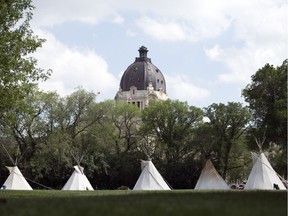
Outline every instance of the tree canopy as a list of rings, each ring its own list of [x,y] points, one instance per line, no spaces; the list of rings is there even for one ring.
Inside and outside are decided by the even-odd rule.
[[[270,152],[270,157],[272,157],[275,162],[276,170],[281,174],[287,176],[287,75],[288,59],[286,59],[281,66],[275,66],[268,64],[261,68],[252,76],[251,83],[246,86],[242,93],[245,99],[245,101],[249,103],[249,107],[253,114],[254,118],[253,124],[249,131],[250,137],[251,135],[249,146],[251,149],[255,148],[255,138],[263,140],[262,150],[266,150]]]
[[[0,120],[2,117],[4,112],[16,106],[18,101],[31,91],[34,85],[41,80],[46,80],[50,74],[50,71],[45,71],[37,66],[37,60],[30,55],[35,52],[42,44],[45,40],[40,38],[36,35],[35,35],[30,27],[30,21],[32,18],[32,11],[34,7],[31,0],[0,0],[0,96],[1,100],[0,109]]]
[[[285,60],[282,65],[278,67],[268,64],[258,70],[252,77],[251,83],[247,85],[243,92],[243,96],[245,97],[245,101],[249,103],[249,107],[253,113],[255,126],[254,124],[255,129],[253,133],[258,133],[254,135],[261,136],[265,135],[267,139],[267,142],[272,142],[283,147],[283,148],[287,149],[287,72],[288,60]]]
[[[219,104],[213,104],[206,108],[205,109],[205,115],[210,121],[210,125],[212,126],[213,130],[216,135],[215,140],[217,140],[215,149],[218,155],[218,159],[220,162],[222,169],[222,173],[225,178],[229,166],[229,162],[231,151],[234,145],[239,144],[239,140],[243,133],[245,132],[247,124],[251,121],[251,114],[247,107],[243,107],[241,103],[230,102],[226,105],[221,103]]]

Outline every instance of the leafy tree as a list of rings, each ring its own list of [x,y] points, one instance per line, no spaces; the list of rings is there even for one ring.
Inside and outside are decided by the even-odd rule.
[[[31,175],[33,175],[33,167],[31,163],[35,158],[39,149],[42,144],[46,143],[52,133],[48,124],[49,120],[47,115],[50,108],[56,102],[54,102],[57,97],[57,93],[45,93],[35,88],[25,97],[17,102],[21,106],[17,106],[12,109],[6,111],[4,115],[5,119],[5,124],[2,124],[0,135],[1,141],[0,139],[1,144],[7,148],[9,153],[13,155],[13,159],[21,159],[20,164],[19,164],[23,171],[26,176],[31,178]],[[42,162],[37,166],[42,168]],[[41,175],[41,173],[37,173],[37,175]]]
[[[194,133],[193,142],[199,149],[200,153],[201,151],[202,163],[205,163],[207,159],[214,158],[215,158],[215,150],[217,149],[218,139],[217,133],[215,131],[213,127],[210,123],[206,122],[194,129]]]
[[[222,169],[222,174],[225,179],[229,166],[230,154],[233,146],[238,144],[238,141],[246,129],[247,125],[251,119],[251,114],[247,107],[243,107],[240,103],[230,102],[226,105],[221,103],[219,104],[213,104],[206,108],[205,109],[205,115],[210,121],[211,126],[212,126],[214,131],[215,131],[217,143],[216,150],[218,158],[220,161],[220,166]]]
[[[152,103],[143,111],[142,116],[143,125],[142,132],[144,134],[148,134],[150,138],[150,143],[154,142],[154,153],[152,156],[157,167],[173,188],[190,188],[196,183],[193,180],[198,173],[196,172],[194,167],[200,167],[195,165],[193,158],[196,153],[195,149],[196,149],[192,142],[193,136],[193,130],[198,124],[202,122],[203,114],[202,110],[193,106],[190,106],[185,102],[167,100],[167,101],[156,102]],[[179,176],[179,178],[175,178],[175,176]]]
[[[106,145],[109,145],[109,152],[118,155],[128,152],[136,148],[137,147],[138,133],[141,122],[140,116],[141,112],[140,112],[139,108],[134,105],[110,100],[111,101],[106,101],[99,104],[105,112],[104,116],[99,125],[95,130],[100,130],[94,135],[100,138],[99,142],[106,143]]]
[[[102,118],[103,114],[97,107],[95,101],[95,94],[87,92],[82,89],[79,89],[63,99],[54,92],[46,93],[36,90],[30,93],[23,99],[18,101],[18,104],[21,104],[22,109],[15,108],[10,110],[5,113],[6,119],[6,131],[3,130],[3,137],[7,136],[13,138],[17,144],[25,163],[31,172],[35,180],[44,180],[45,183],[54,186],[63,185],[64,181],[71,173],[71,167],[76,163],[80,163],[85,155],[89,158],[93,154],[95,142],[92,138],[90,128]],[[11,141],[7,145],[11,146]]]
[[[37,60],[31,56],[41,45],[45,41],[33,34],[29,24],[32,18],[32,11],[34,8],[30,0],[0,0],[0,101],[0,129],[1,143],[6,145],[7,148],[16,146],[19,147],[19,136],[13,137],[12,135],[17,129],[22,130],[22,126],[17,128],[11,128],[15,123],[25,116],[17,116],[18,112],[23,114],[29,112],[28,110],[24,111],[23,109],[28,107],[22,102],[25,97],[33,92],[34,88],[38,81],[45,80],[49,77],[50,71],[45,72],[41,69],[37,67]],[[16,151],[9,151],[19,154],[19,149],[13,149]],[[14,138],[16,138],[18,142],[16,143]]]
[[[201,109],[192,106],[188,106],[188,104],[183,102],[167,100],[167,101],[156,102],[149,105],[143,112],[142,118],[144,125],[143,129],[149,133],[152,131],[154,132],[156,136],[158,141],[162,144],[165,151],[165,156],[168,161],[178,160],[184,157],[188,153],[190,152],[191,148],[187,145],[191,138],[191,131],[198,123],[202,121],[203,114]]]
[[[92,92],[87,92],[83,89],[80,88],[74,92],[63,100],[62,101],[59,107],[62,111],[62,115],[59,119],[59,124],[60,128],[69,134],[73,141],[79,134],[87,132],[88,128],[100,120],[103,114],[100,110],[95,111],[96,107],[95,99],[96,95]]]
[[[47,113],[47,109],[52,103],[56,94],[52,93],[46,93],[39,91],[35,88],[23,99],[19,100],[17,103],[22,106],[20,110],[18,106],[5,112],[5,125],[2,125],[2,131],[5,130],[5,136],[13,137],[20,151],[21,156],[25,154],[24,159],[29,161],[34,155],[36,146],[41,142],[45,142],[47,137],[50,132],[45,118],[45,113]]]
[[[32,11],[34,8],[30,0],[0,0],[0,76],[0,96],[1,100],[0,107],[0,119],[2,123],[5,122],[2,118],[4,113],[8,110],[16,106],[18,101],[26,96],[37,82],[41,80],[46,80],[50,74],[50,71],[45,72],[41,69],[37,67],[37,60],[31,56],[41,45],[44,41],[44,40],[33,34],[29,24],[32,18]]]
[[[99,123],[103,116],[103,110],[99,109],[95,101],[96,95],[92,92],[88,92],[81,88],[78,88],[77,90],[60,101],[59,100],[54,113],[58,115],[56,117],[55,115],[54,130],[53,134],[57,134],[58,143],[63,145],[58,148],[65,154],[64,157],[69,157],[70,159],[66,165],[68,165],[68,171],[66,176],[62,174],[66,178],[71,175],[71,168],[73,164],[76,164],[84,166],[88,164],[90,165],[91,158],[94,152],[95,148],[94,149],[95,142],[91,131],[94,125]],[[86,168],[86,174],[90,175],[95,167],[96,166],[89,166],[90,172]],[[48,145],[55,145],[51,141]]]
[[[251,83],[246,86],[242,93],[245,98],[245,101],[249,103],[249,107],[253,114],[254,118],[254,123],[250,130],[251,137],[250,142],[250,148],[256,148],[254,137],[259,138],[266,138],[262,148],[271,152],[275,151],[274,144],[278,145],[279,149],[277,149],[278,155],[271,158],[273,163],[273,159],[277,163],[273,166],[279,174],[287,176],[287,73],[288,59],[286,59],[281,66],[275,67],[273,65],[267,64],[256,72],[252,77]]]
[[[137,172],[140,165],[138,163],[140,158],[139,154],[141,154],[137,148],[137,144],[139,139],[139,128],[141,124],[140,112],[139,108],[134,105],[113,101],[106,101],[99,104],[102,108],[100,109],[106,110],[105,114],[99,125],[95,125],[93,131],[94,135],[97,139],[97,144],[100,148],[100,152],[104,155],[106,164],[109,165],[106,168],[106,175],[98,176],[98,179],[103,179],[101,187],[114,189],[122,185],[132,187],[135,183],[137,179]]]
[[[255,126],[253,132],[255,136],[259,136],[261,137],[265,134],[267,142],[266,143],[266,148],[269,141],[281,146],[286,152],[287,148],[287,70],[288,60],[285,60],[281,67],[275,67],[272,65],[267,64],[262,68],[257,71],[252,77],[251,83],[247,85],[243,92],[243,96],[245,97],[245,101],[249,103],[249,107],[253,113]]]

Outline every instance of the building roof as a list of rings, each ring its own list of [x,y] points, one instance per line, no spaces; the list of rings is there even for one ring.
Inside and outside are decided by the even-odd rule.
[[[120,84],[120,88],[124,91],[130,91],[131,86],[135,86],[138,90],[146,90],[150,82],[155,90],[162,90],[165,94],[166,92],[166,84],[165,79],[161,71],[153,64],[152,65],[151,59],[147,57],[148,48],[141,46],[138,51],[139,51],[139,57],[135,57],[135,62],[130,65],[125,71],[121,79]]]

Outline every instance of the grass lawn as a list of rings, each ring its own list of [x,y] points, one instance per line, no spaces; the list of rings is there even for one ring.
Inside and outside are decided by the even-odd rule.
[[[65,215],[74,216],[104,215],[111,216],[115,215],[119,216],[123,215],[144,216],[154,216],[169,215],[174,216],[178,215],[213,216],[250,216],[287,216],[287,191],[206,191],[184,190],[160,191],[122,191],[118,190],[110,191],[105,190],[87,191],[80,192],[76,191],[37,190],[31,191],[0,191],[0,216],[49,216]]]

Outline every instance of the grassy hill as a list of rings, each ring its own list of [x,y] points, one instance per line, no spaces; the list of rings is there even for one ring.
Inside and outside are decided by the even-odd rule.
[[[144,216],[178,215],[217,216],[250,216],[269,216],[287,216],[287,191],[237,191],[233,190],[227,191],[206,191],[184,190],[160,191],[103,191],[99,190],[93,191],[58,191],[54,190],[22,191],[1,191],[0,193],[0,215],[3,216],[47,216],[67,215],[70,216],[87,216],[91,215],[95,216],[100,215],[119,216],[123,215]]]

